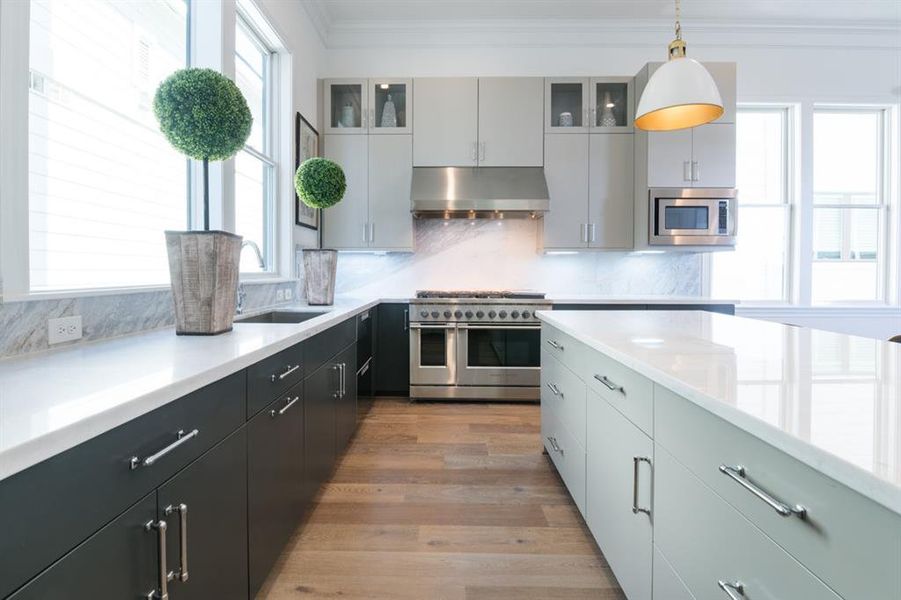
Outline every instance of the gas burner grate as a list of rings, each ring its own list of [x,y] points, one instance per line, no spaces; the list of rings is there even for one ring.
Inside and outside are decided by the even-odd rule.
[[[416,298],[423,299],[441,299],[445,298],[456,299],[545,299],[545,294],[540,292],[520,291],[473,290],[421,290],[416,292]]]

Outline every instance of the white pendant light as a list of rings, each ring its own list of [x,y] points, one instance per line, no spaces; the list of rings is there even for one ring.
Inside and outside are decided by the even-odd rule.
[[[652,74],[641,96],[636,112],[635,127],[650,131],[665,131],[689,128],[714,121],[722,115],[724,110],[721,96],[711,75],[699,62],[686,56],[686,43],[681,39],[680,0],[675,0],[676,8],[675,39],[669,45],[668,60]]]

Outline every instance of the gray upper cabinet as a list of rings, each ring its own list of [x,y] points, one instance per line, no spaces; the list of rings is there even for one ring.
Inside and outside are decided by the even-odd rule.
[[[416,78],[413,83],[414,103],[417,108],[414,113],[413,166],[477,166],[478,159],[478,78]]]
[[[545,79],[545,108],[544,129],[546,133],[585,133],[589,132],[590,117],[589,113],[590,99],[590,79],[582,77],[555,77]]]
[[[550,198],[550,209],[543,218],[545,249],[560,249],[583,248],[587,245],[589,158],[589,136],[550,134],[545,136],[545,172]]]
[[[337,79],[324,81],[325,134],[348,134],[365,132],[368,125],[369,105],[368,94],[369,88],[367,79]]]
[[[543,134],[541,124],[544,103],[543,94],[544,83],[542,78],[510,77],[478,78],[478,118],[479,166],[537,167],[543,165]]]
[[[631,249],[633,245],[633,216],[634,208],[633,195],[633,135],[626,133],[608,135],[590,134],[589,159],[589,203],[588,208],[589,226],[588,237],[589,247],[603,249]]]
[[[598,77],[590,79],[590,99],[589,122],[591,133],[629,133],[633,132],[634,110],[634,90],[633,77]]]
[[[326,135],[324,141],[324,153],[325,157],[338,163],[344,169],[347,186],[344,197],[341,202],[322,211],[323,241],[324,247],[339,249],[354,249],[366,247],[368,238],[368,166],[369,136],[359,135]]]
[[[336,205],[323,211],[323,246],[341,250],[362,249],[412,250],[412,217],[410,211],[410,189],[412,178],[412,137],[408,135],[326,135],[325,140],[325,156],[341,165],[345,172],[347,187],[344,199]]]
[[[648,187],[673,187],[677,188],[698,187],[735,187],[736,164],[735,153],[736,135],[735,124],[722,123],[714,123],[689,129],[665,132],[648,132],[647,137],[647,177]]]
[[[567,135],[551,134],[545,135],[545,170],[551,202],[549,211],[544,218],[544,249],[630,249],[633,244],[633,136],[627,133],[615,134]]]
[[[541,78],[500,77],[495,78],[416,78],[413,84],[416,109],[414,115],[413,166],[541,166],[543,162],[543,147],[541,120],[544,104]]]
[[[369,203],[368,210],[368,247],[387,250],[411,250],[413,246],[412,217],[410,211],[410,201],[412,174],[412,137],[408,135],[369,137],[368,174]]]
[[[412,132],[413,103],[412,98],[412,79],[381,78],[369,80],[368,101],[369,114],[367,120],[369,134],[408,134]]]

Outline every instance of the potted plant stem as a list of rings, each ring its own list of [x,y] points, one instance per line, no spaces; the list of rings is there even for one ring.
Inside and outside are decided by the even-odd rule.
[[[203,230],[165,232],[178,335],[217,335],[231,330],[235,312],[242,238],[228,231],[210,231],[209,176],[209,162],[229,159],[243,147],[251,132],[252,116],[246,100],[234,81],[211,69],[189,68],[175,72],[160,84],[153,101],[153,109],[163,134],[176,149],[190,158],[203,162]]]
[[[346,188],[345,175],[340,165],[327,159],[315,157],[303,162],[296,171],[294,183],[299,198],[310,207],[318,209],[326,209],[340,202],[344,195]],[[304,285],[307,302],[312,305],[330,305],[334,303],[335,282],[337,263],[337,251],[328,249],[303,249],[304,273]]]

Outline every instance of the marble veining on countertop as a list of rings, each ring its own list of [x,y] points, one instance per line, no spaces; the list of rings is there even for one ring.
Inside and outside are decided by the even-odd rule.
[[[554,311],[539,311],[540,319],[652,380],[901,515],[901,344],[801,327],[699,311]]]
[[[299,324],[235,323],[233,331],[217,336],[177,336],[171,328],[75,346],[64,350],[0,361],[0,480],[176,399],[236,372],[318,333],[377,304],[380,300],[342,298],[332,307],[300,306],[279,306],[276,310],[324,311],[321,315]]]

